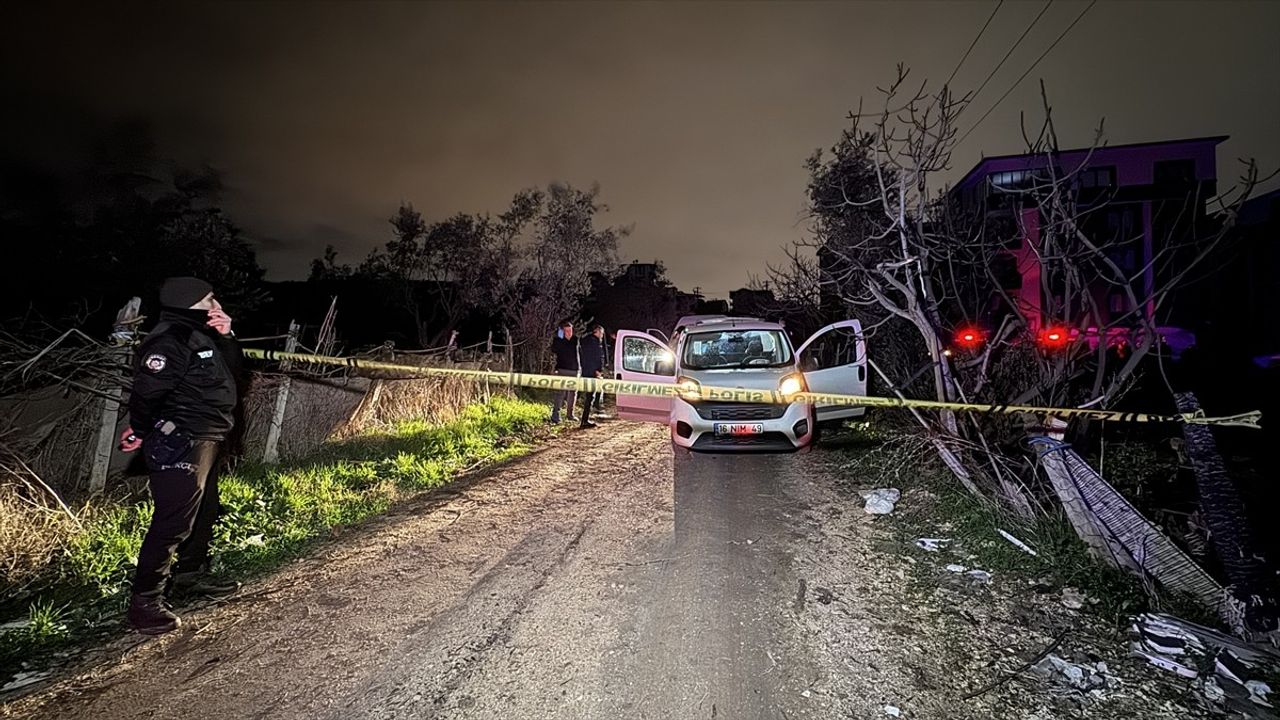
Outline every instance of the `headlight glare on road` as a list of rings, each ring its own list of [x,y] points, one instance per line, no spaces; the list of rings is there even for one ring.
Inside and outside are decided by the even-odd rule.
[[[694,402],[701,399],[701,385],[697,380],[687,377],[680,377],[677,381],[678,392],[681,398],[690,402]]]
[[[807,391],[806,384],[802,375],[796,374],[784,376],[781,381],[779,387],[779,392],[784,396],[788,396]]]

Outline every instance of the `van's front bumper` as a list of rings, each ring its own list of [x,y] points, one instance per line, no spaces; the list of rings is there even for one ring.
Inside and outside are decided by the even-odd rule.
[[[696,451],[719,452],[773,452],[797,450],[808,445],[813,437],[814,423],[811,405],[800,403],[774,405],[722,402],[701,402],[694,404],[674,398],[671,419],[672,438],[675,444]],[[764,428],[761,434],[728,436],[715,434],[715,425],[725,423],[758,423]]]

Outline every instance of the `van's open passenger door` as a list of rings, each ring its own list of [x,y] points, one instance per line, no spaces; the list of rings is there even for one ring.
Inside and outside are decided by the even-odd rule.
[[[800,365],[810,392],[858,395],[867,395],[867,356],[860,320],[847,320],[826,326],[809,338],[796,352]],[[864,415],[866,408],[820,404],[815,406],[816,420],[820,422]]]
[[[675,384],[674,354],[666,344],[646,333],[626,330],[617,332],[614,349],[614,370],[616,379],[632,381]],[[616,399],[619,417],[623,419],[669,423],[672,406],[672,398],[630,395],[618,395]]]

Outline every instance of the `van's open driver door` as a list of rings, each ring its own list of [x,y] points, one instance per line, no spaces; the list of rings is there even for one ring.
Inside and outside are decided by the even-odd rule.
[[[666,344],[646,333],[636,331],[622,330],[616,334],[614,353],[614,369],[616,379],[632,381],[675,384],[674,353]],[[616,399],[619,417],[628,420],[669,423],[672,406],[672,398],[631,395],[618,395]]]

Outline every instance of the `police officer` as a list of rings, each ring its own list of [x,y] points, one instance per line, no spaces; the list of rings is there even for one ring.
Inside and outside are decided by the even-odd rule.
[[[165,604],[166,594],[220,597],[235,593],[239,584],[221,580],[209,573],[209,546],[219,510],[217,478],[223,443],[234,424],[240,352],[231,330],[231,319],[222,309],[207,282],[190,276],[165,279],[160,291],[161,315],[158,323],[139,347],[129,405],[130,426],[122,436],[121,449],[129,453],[142,448],[149,473],[155,512],[140,548],[127,618],[132,627],[143,634],[161,634],[178,628],[180,620]]]

